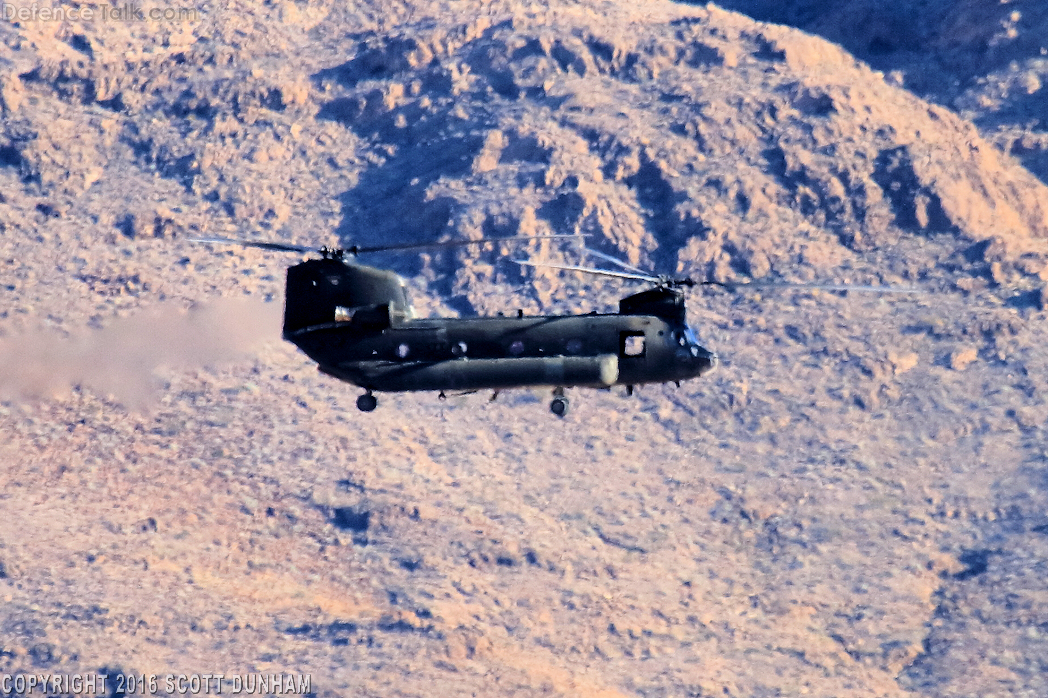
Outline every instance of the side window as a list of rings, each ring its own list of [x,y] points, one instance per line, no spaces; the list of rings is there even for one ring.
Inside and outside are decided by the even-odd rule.
[[[621,332],[620,352],[623,357],[642,357],[645,353],[645,337],[643,332]]]

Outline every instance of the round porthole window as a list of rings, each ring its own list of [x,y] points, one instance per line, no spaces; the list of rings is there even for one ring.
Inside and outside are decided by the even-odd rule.
[[[520,356],[524,351],[524,343],[520,340],[516,340],[510,344],[509,349],[509,353],[514,356]]]
[[[452,352],[456,357],[460,357],[465,355],[467,351],[467,344],[461,341],[452,346]]]
[[[410,352],[409,346],[405,343],[401,343],[397,348],[396,352],[398,357],[402,359],[407,358]]]

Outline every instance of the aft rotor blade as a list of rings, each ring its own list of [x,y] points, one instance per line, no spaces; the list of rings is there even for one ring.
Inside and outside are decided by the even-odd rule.
[[[584,249],[586,253],[608,261],[620,267],[639,274],[648,274],[645,271],[623,261],[611,255],[606,254],[587,247]]]
[[[245,240],[221,238],[209,238],[199,239],[195,238],[190,240],[191,242],[217,244],[234,244],[243,246],[275,251],[302,253],[319,252],[319,248],[309,247],[278,242],[258,241]]]
[[[755,290],[774,289],[820,290],[875,293],[889,293],[920,294],[929,293],[926,289],[910,287],[877,286],[871,285],[825,284],[776,282],[761,282],[739,283],[705,281],[702,285],[714,285],[735,291],[751,289]]]
[[[345,252],[356,255],[361,254],[379,252],[424,249],[438,249],[503,242],[519,242],[548,239],[569,239],[580,240],[586,236],[568,234],[553,234],[555,235],[532,236],[514,236],[496,237],[473,240],[458,240],[430,243],[413,243],[377,246],[352,246],[345,248]]]
[[[538,236],[512,236],[488,238],[476,240],[460,240],[431,243],[413,243],[377,246],[355,246],[347,247],[343,251],[352,255],[390,251],[401,251],[423,249],[445,248],[503,242],[516,242],[545,239],[571,239],[580,240],[586,236],[564,234]],[[278,242],[245,240],[222,238],[207,238],[205,239],[191,239],[192,242],[219,244],[233,244],[273,251],[301,253],[323,253],[327,252],[338,253],[337,249],[333,250]]]
[[[662,283],[661,279],[657,277],[645,274],[637,274],[598,269],[578,266],[562,265],[547,263],[534,262],[519,260],[510,260],[515,263],[523,265],[538,267],[544,267],[570,271],[574,271],[611,277],[645,281],[655,283]]]

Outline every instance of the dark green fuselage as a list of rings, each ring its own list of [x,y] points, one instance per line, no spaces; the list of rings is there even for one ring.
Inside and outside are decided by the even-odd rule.
[[[535,386],[608,388],[613,385],[676,381],[698,377],[714,367],[717,357],[699,345],[685,322],[683,296],[677,289],[652,289],[621,300],[619,313],[559,316],[414,319],[401,280],[390,272],[330,259],[307,261],[289,269],[283,337],[300,347],[326,373],[373,391],[477,390]]]

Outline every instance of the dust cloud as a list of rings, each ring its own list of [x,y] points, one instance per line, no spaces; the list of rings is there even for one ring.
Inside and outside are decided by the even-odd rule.
[[[48,329],[0,339],[0,398],[22,400],[61,397],[79,386],[114,399],[128,407],[143,408],[152,402],[161,384],[159,372],[165,369],[197,368],[235,359],[248,354],[264,342],[277,340],[280,335],[281,303],[249,299],[221,299],[188,309],[165,304],[113,321],[104,328],[73,337],[62,337]]]

